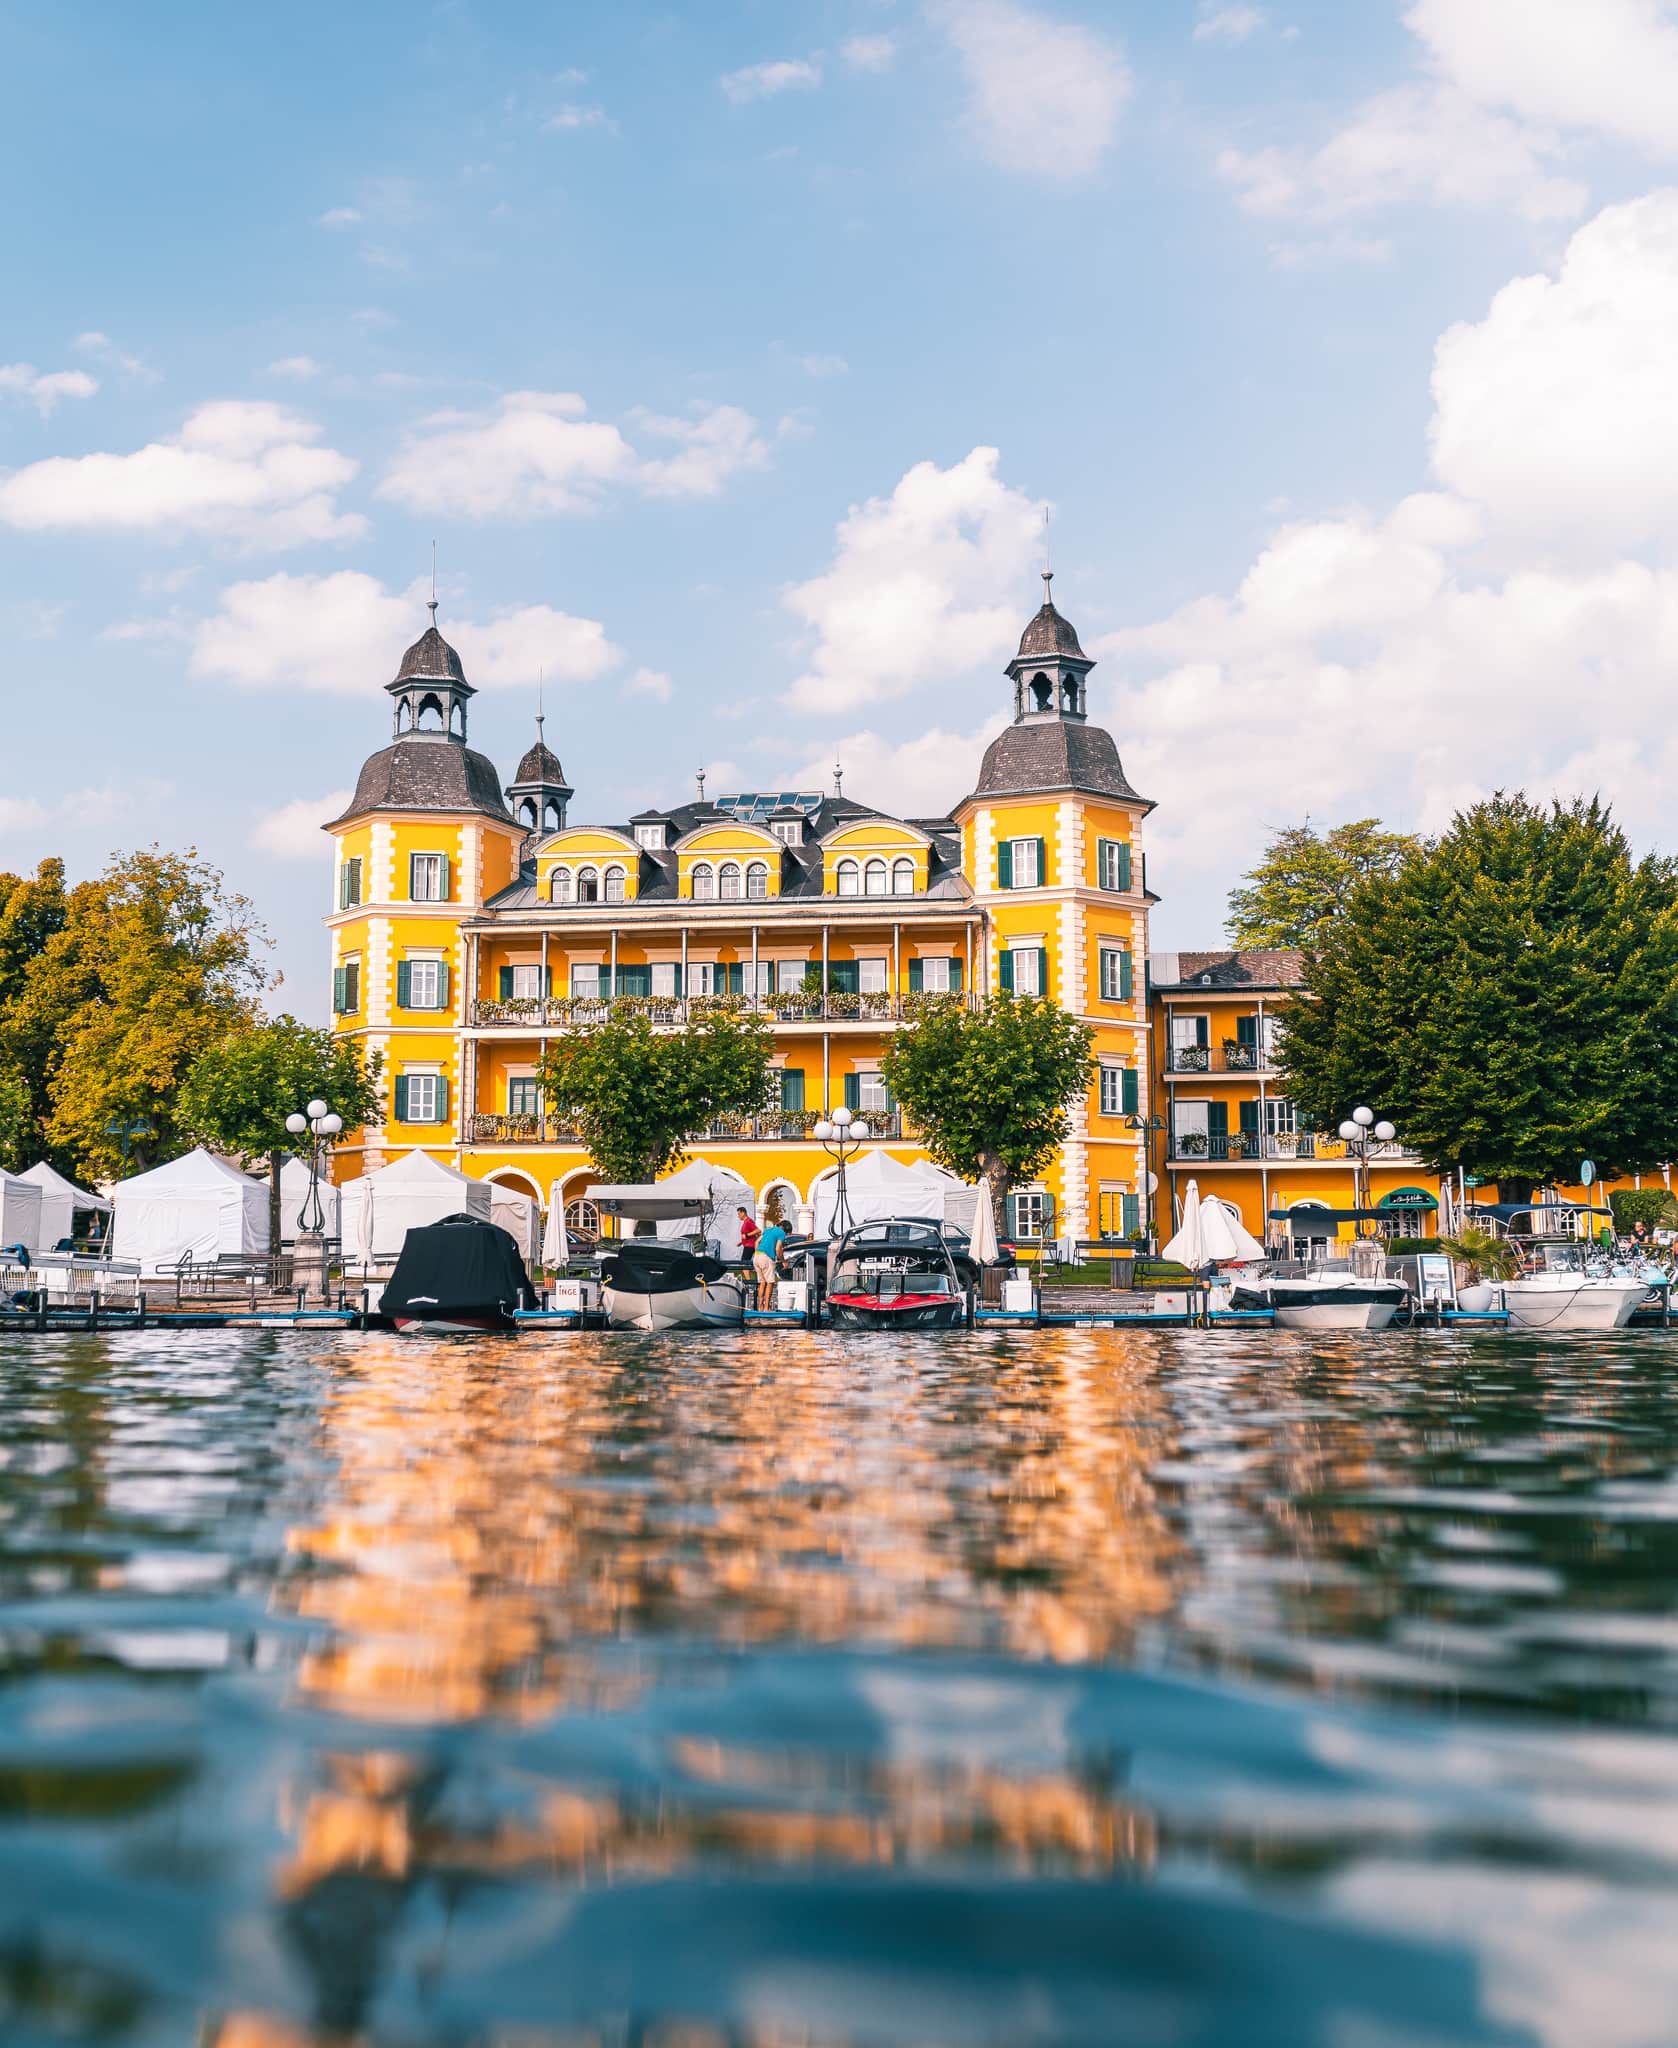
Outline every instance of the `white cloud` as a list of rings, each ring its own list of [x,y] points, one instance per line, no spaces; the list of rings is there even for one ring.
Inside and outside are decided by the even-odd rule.
[[[626,693],[632,696],[643,697],[655,702],[664,703],[669,702],[674,691],[669,674],[643,666],[636,669],[626,685]]]
[[[617,123],[599,106],[568,103],[560,107],[543,125],[548,132],[569,132],[592,128],[599,128],[614,134],[618,133]]]
[[[1244,42],[1257,33],[1266,25],[1268,17],[1261,9],[1248,5],[1234,5],[1204,14],[1192,32],[1196,41]]]
[[[1602,212],[1574,235],[1556,274],[1518,278],[1499,291],[1483,321],[1451,327],[1438,344],[1433,382],[1436,411],[1432,431],[1434,471],[1448,487],[1485,505],[1501,531],[1565,543],[1574,552],[1678,537],[1678,388],[1671,337],[1678,332],[1678,191],[1668,189]]]
[[[742,68],[723,75],[718,83],[730,103],[737,106],[792,90],[810,90],[820,85],[821,77],[819,66],[807,60],[796,59],[767,62]]]
[[[324,575],[278,574],[224,588],[219,611],[196,626],[189,671],[196,676],[223,678],[251,688],[291,685],[318,691],[367,693],[392,678],[401,654],[423,631],[423,582],[397,595],[363,572],[343,571]],[[482,622],[465,619],[447,621],[444,635],[459,651],[470,682],[481,688],[529,687],[543,671],[551,682],[591,681],[622,661],[620,651],[609,642],[602,623],[536,604],[499,612]]]
[[[1587,197],[1582,185],[1553,173],[1554,139],[1487,110],[1449,86],[1402,86],[1365,102],[1348,124],[1318,148],[1273,147],[1250,153],[1228,148],[1217,157],[1217,172],[1234,187],[1243,209],[1266,218],[1327,222],[1405,202],[1426,201],[1442,205],[1507,208],[1536,223],[1573,218],[1582,210]]]
[[[360,224],[364,216],[358,208],[347,206],[341,206],[329,209],[318,217],[318,225],[331,229],[344,228]]]
[[[158,381],[158,373],[140,357],[123,350],[106,334],[97,330],[88,330],[77,335],[72,344],[78,353],[94,356],[111,364],[119,371],[125,383],[154,383]]]
[[[905,473],[890,496],[853,506],[837,530],[835,554],[827,572],[787,591],[784,603],[815,637],[806,667],[792,685],[792,701],[804,711],[838,712],[1007,661],[1019,634],[1029,573],[1041,526],[1041,506],[999,480],[997,450],[980,447],[947,470],[925,461]]]
[[[849,364],[844,356],[837,354],[805,354],[796,359],[800,368],[809,376],[816,379],[821,379],[848,374]]]
[[[641,413],[632,416],[637,434],[682,444],[674,455],[642,458],[617,425],[589,418],[585,401],[575,393],[514,392],[505,396],[491,412],[434,414],[410,433],[378,492],[415,510],[438,510],[471,517],[526,517],[587,509],[614,486],[639,488],[654,496],[712,496],[739,469],[761,466],[768,454],[750,414],[723,404],[681,419]]]
[[[0,835],[35,829],[44,824],[48,815],[44,806],[35,799],[0,796]]]
[[[0,523],[22,530],[116,530],[174,535],[199,531],[249,544],[282,547],[346,538],[364,531],[365,520],[338,510],[334,494],[356,474],[356,462],[330,448],[318,447],[319,427],[269,402],[219,401],[198,407],[175,436],[128,453],[48,458],[0,478]]]
[[[250,833],[250,844],[260,850],[286,860],[324,860],[331,854],[333,842],[322,829],[327,822],[343,813],[354,795],[350,789],[337,789],[319,798],[300,798],[263,814]]]
[[[1003,168],[1050,179],[1079,180],[1094,173],[1115,136],[1120,115],[1132,89],[1131,75],[1115,46],[1087,28],[1059,22],[1005,0],[928,0],[927,13],[954,44],[973,96],[969,122],[986,154]]]
[[[278,359],[268,364],[266,374],[270,376],[299,381],[308,381],[323,374],[324,366],[308,355],[296,355]]]
[[[861,73],[880,73],[890,68],[897,56],[897,47],[894,37],[884,34],[854,36],[844,43],[840,54],[848,68]]]
[[[69,398],[90,399],[99,389],[96,380],[83,371],[38,372],[31,364],[18,363],[9,365],[0,364],[0,393],[10,393],[34,404],[43,418],[48,417],[60,401]]]

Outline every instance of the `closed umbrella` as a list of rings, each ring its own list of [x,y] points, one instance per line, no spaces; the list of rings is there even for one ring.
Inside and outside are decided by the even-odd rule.
[[[1177,1232],[1162,1249],[1162,1257],[1179,1263],[1194,1271],[1204,1264],[1208,1255],[1204,1246],[1202,1234],[1202,1213],[1197,1181],[1190,1179],[1183,1199],[1181,1220]]]
[[[971,1231],[970,1248],[972,1257],[981,1267],[998,1264],[1000,1254],[992,1200],[989,1188],[981,1183]]]
[[[1261,1261],[1265,1258],[1264,1248],[1251,1235],[1226,1203],[1216,1198],[1208,1198],[1199,1205],[1199,1221],[1203,1257],[1221,1264]]]
[[[550,1201],[541,1248],[541,1263],[545,1269],[555,1270],[567,1263],[568,1249],[564,1217],[564,1205],[559,1186],[555,1183],[550,1192]]]
[[[374,1195],[371,1179],[365,1176],[361,1182],[361,1197],[357,1210],[356,1233],[356,1251],[364,1274],[371,1268],[374,1254]]]

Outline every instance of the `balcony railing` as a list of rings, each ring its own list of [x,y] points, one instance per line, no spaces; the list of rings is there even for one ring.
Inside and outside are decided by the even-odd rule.
[[[824,996],[785,992],[754,998],[742,995],[674,997],[624,995],[611,998],[571,997],[479,999],[469,1006],[469,1024],[479,1028],[502,1028],[527,1032],[598,1024],[615,1014],[645,1013],[655,1025],[676,1026],[710,1014],[756,1014],[776,1022],[794,1024],[817,1022],[867,1023],[908,1021],[932,1009],[952,1005],[975,1007],[978,998],[973,993],[833,992]]]
[[[718,1142],[814,1143],[814,1127],[824,1113],[819,1110],[784,1110],[752,1116],[716,1118],[697,1135],[700,1140]],[[580,1134],[561,1119],[532,1113],[502,1114],[480,1113],[468,1118],[467,1143],[481,1145],[581,1144]],[[901,1112],[860,1110],[855,1114],[867,1122],[872,1140],[901,1141],[913,1135]]]
[[[1180,1132],[1172,1134],[1169,1156],[1173,1162],[1201,1162],[1222,1163],[1249,1161],[1345,1161],[1357,1156],[1342,1139],[1309,1133],[1240,1133],[1218,1134]],[[1401,1141],[1388,1144],[1371,1144],[1367,1157],[1374,1162],[1408,1160],[1413,1156]]]
[[[1215,1049],[1209,1046],[1173,1046],[1167,1051],[1167,1072],[1177,1074],[1239,1073],[1252,1074],[1272,1071],[1275,1061],[1274,1049],[1242,1041],[1225,1040]]]

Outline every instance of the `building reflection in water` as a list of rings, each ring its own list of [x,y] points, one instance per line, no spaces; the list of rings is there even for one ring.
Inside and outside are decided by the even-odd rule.
[[[1050,1667],[1118,1656],[1177,1599],[1181,1562],[1148,1472],[1172,1453],[1172,1423],[1154,1358],[1072,1332],[1025,1349],[995,1339],[891,1348],[788,1335],[707,1342],[438,1343],[369,1338],[343,1356],[320,1425],[337,1477],[317,1518],[292,1530],[284,1600],[318,1631],[297,1670],[298,1704],[340,1724],[279,1817],[290,1845],[275,1876],[276,1907],[311,1984],[315,2033],[299,2038],[254,2013],[222,2021],[216,2048],[271,2048],[350,2039],[365,2025],[404,1916],[423,1887],[447,1900],[484,1881],[586,1887],[687,1871],[926,1865],[1093,1876],[1154,1856],[1152,1821],[1125,1798],[1122,1757],[1081,1755],[1064,1732],[1027,1766],[999,1748],[894,1731],[890,1673],[917,1668],[905,1652],[1005,1658]],[[782,1744],[762,1723],[723,1732],[649,1714],[677,1665],[715,1696],[730,1658],[791,1648],[828,1658],[867,1706],[855,1744]],[[520,1734],[620,1720],[653,1752],[650,1770],[514,1766],[505,1747]]]

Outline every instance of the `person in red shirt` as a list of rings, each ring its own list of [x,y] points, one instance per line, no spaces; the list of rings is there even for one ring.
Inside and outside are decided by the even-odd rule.
[[[754,1257],[761,1233],[753,1214],[742,1204],[737,1211],[740,1221],[741,1261],[748,1270],[752,1270]]]

